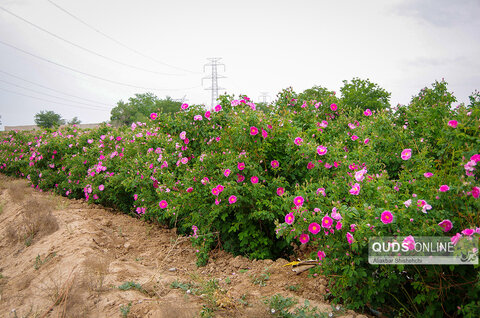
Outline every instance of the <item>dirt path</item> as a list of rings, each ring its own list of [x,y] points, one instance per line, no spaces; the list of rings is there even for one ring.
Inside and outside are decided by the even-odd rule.
[[[188,239],[176,235],[174,230],[162,229],[113,211],[54,195],[32,190],[24,180],[16,180],[0,175],[0,317],[201,317],[271,317],[271,307],[263,302],[279,292],[285,297],[295,297],[303,305],[305,299],[324,313],[332,313],[332,307],[324,301],[325,279],[318,277],[309,277],[307,272],[297,275],[287,267],[282,267],[288,261],[278,260],[250,261],[246,258],[233,256],[221,251],[213,254],[207,266],[200,268],[195,267],[195,251]],[[334,317],[367,317],[353,312],[334,311]]]

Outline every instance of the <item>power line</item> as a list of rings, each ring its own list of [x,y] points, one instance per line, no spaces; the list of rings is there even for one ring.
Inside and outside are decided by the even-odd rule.
[[[41,60],[55,65],[83,75],[91,77],[100,80],[104,81],[123,86],[135,88],[144,90],[163,91],[175,91],[188,90],[200,87],[201,86],[197,86],[186,88],[171,89],[161,88],[155,88],[139,86],[125,83],[107,79],[99,76],[87,73],[56,62],[50,60],[39,56],[19,48],[15,46],[0,40],[0,43],[23,53],[34,57]]]
[[[50,103],[54,103],[62,105],[69,107],[76,108],[81,108],[94,110],[101,111],[109,111],[105,109],[103,109],[95,108],[83,106],[78,106],[66,104],[58,102],[45,99],[29,95],[13,91],[0,87],[0,90],[2,90],[10,93],[13,94],[22,96],[27,97],[34,99],[45,101]]]
[[[218,63],[218,61],[222,58],[206,58],[212,62],[204,65],[204,73],[205,71],[205,67],[210,66],[212,71],[212,75],[202,78],[202,85],[204,79],[211,79],[212,81],[212,86],[204,89],[206,90],[210,90],[212,91],[211,102],[211,107],[215,107],[215,103],[218,98],[218,78],[225,78],[225,76],[218,76],[217,70],[217,66],[222,65],[224,68],[224,72],[225,70],[225,65],[222,63]],[[224,88],[219,88],[222,89]]]
[[[108,105],[106,104],[98,101],[92,100],[78,96],[60,91],[47,86],[42,85],[20,77],[4,71],[0,70],[0,73],[6,74],[7,75],[21,80],[40,87],[59,93],[64,95],[69,96],[83,100],[94,103],[102,105]]]
[[[137,54],[157,63],[163,65],[168,66],[175,69],[194,74],[202,74],[199,72],[191,71],[186,69],[175,66],[158,60],[135,49],[128,46],[112,37],[108,35],[79,18],[57,4],[50,0],[46,0],[49,2],[60,10],[94,31],[107,38],[119,45]]]
[[[0,81],[16,87],[20,88],[39,94],[47,96],[56,98],[70,102],[75,102],[73,103],[81,104],[89,106],[96,107],[100,109],[102,108],[108,110],[112,109],[111,108],[94,105],[76,101],[74,100],[68,99],[45,93],[34,90],[27,87],[26,87],[0,79]]]
[[[70,40],[66,39],[55,34],[37,25],[12,12],[0,6],[0,8],[4,11],[15,17],[40,30],[46,33],[55,38],[65,42],[84,51],[115,63],[121,65],[128,67],[146,72],[153,73],[159,75],[178,76],[182,76],[179,74],[175,74],[153,71],[146,69],[133,65],[125,63],[96,52],[70,41]]]

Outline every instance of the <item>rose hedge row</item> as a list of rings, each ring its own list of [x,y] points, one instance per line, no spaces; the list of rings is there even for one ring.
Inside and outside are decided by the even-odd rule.
[[[182,105],[182,109],[174,115],[152,114],[150,122],[134,124],[130,127],[114,128],[107,125],[89,131],[69,127],[54,131],[4,133],[0,150],[0,172],[28,178],[34,187],[44,190],[51,189],[63,195],[113,207],[148,220],[175,227],[192,238],[199,247],[199,264],[206,263],[209,249],[218,245],[231,252],[257,258],[272,258],[290,254],[292,244],[307,244],[315,251],[312,255],[321,265],[314,270],[330,278],[330,297],[352,308],[381,308],[394,314],[417,316],[474,314],[480,307],[478,300],[480,294],[478,266],[458,266],[370,265],[367,258],[369,237],[378,236],[414,237],[419,236],[479,237],[480,232],[478,166],[480,149],[479,136],[480,100],[478,92],[471,96],[470,105],[451,108],[456,98],[446,90],[446,82],[437,82],[414,97],[409,105],[390,110],[381,107],[388,94],[374,85],[363,85],[377,92],[372,109],[365,108],[372,93],[353,89],[348,83],[348,99],[337,98],[334,92],[317,86],[298,95],[291,89],[283,90],[267,111],[259,111],[247,97],[222,96],[218,106],[207,112],[199,106]],[[355,93],[363,106],[355,107]]]

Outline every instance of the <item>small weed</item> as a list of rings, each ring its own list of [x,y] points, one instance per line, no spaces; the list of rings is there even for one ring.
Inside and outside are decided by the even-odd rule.
[[[200,316],[206,318],[210,318],[215,316],[213,316],[214,312],[214,309],[211,308],[204,304],[202,307],[202,310],[200,312]]]
[[[268,299],[264,300],[264,303],[268,305],[270,309],[271,313],[279,317],[292,317],[288,311],[291,307],[297,304],[298,302],[297,300],[291,297],[284,297],[280,294],[275,294],[275,295]]]
[[[219,280],[214,278],[203,282],[201,287],[200,294],[205,295],[203,299],[206,300],[206,304],[204,304],[200,313],[202,317],[213,317],[214,310],[217,310],[219,301],[219,297],[222,292],[219,288]]]
[[[176,280],[172,282],[170,287],[176,289],[181,289],[185,291],[189,289],[192,285],[188,283],[184,283],[180,282],[177,280]]]
[[[136,260],[134,261],[138,262],[143,260],[145,258],[141,257],[138,257],[134,259]]]
[[[252,279],[253,284],[261,286],[266,286],[266,282],[270,279],[270,273],[266,272],[268,273],[263,273],[258,276],[258,278],[255,274]]]
[[[213,317],[213,313],[217,310],[219,306],[223,306],[220,299],[220,295],[226,293],[219,288],[219,280],[214,278],[209,280],[202,280],[198,277],[197,277],[200,281],[198,285],[197,284],[187,283],[181,282],[177,280],[171,283],[171,288],[181,289],[188,294],[194,295],[202,297],[205,302],[200,313],[200,317]]]
[[[241,269],[240,268],[239,273],[245,273],[250,269]]]
[[[190,294],[197,295],[199,292],[199,288],[193,284],[189,283],[184,283],[180,282],[177,280],[176,280],[171,283],[170,287],[176,289],[180,289],[184,291],[188,294]]]
[[[298,306],[292,310],[290,309],[298,303],[297,299],[290,297],[284,297],[280,294],[276,294],[270,298],[264,300],[264,303],[268,305],[270,309],[270,313],[276,317],[287,318],[327,318],[338,317],[336,316],[344,314],[344,310],[339,306],[335,308],[332,304],[332,310],[330,313],[320,312],[317,307],[311,307],[309,302],[310,301],[306,300],[302,306]]]
[[[56,254],[55,252],[47,255],[43,261],[42,260],[40,256],[41,255],[37,255],[34,265],[34,269],[37,270],[44,264],[50,260],[57,255]]]
[[[296,284],[298,285],[292,285],[286,286],[286,289],[290,291],[298,291],[300,289],[300,285]]]
[[[246,299],[247,295],[246,294],[242,294],[238,300],[238,302],[244,306],[249,306],[249,304],[247,300]]]
[[[3,210],[3,202],[1,202],[0,205],[0,214],[2,214]]]
[[[225,279],[225,283],[229,285],[231,283],[231,279],[228,277],[226,278]]]
[[[120,311],[123,318],[126,318],[128,315],[131,309],[132,303],[130,303],[132,302],[128,303],[128,305],[123,306],[125,305],[120,306]]]
[[[34,236],[35,235],[31,234],[27,236],[26,235],[24,242],[26,247],[27,247],[31,246],[33,241]]]
[[[219,283],[218,279],[210,279],[212,280],[208,280],[204,285],[202,289],[203,292],[208,293],[215,290],[219,288]]]
[[[127,291],[125,290],[135,289],[141,292],[145,292],[144,291],[141,285],[132,281],[129,281],[122,284],[123,285],[118,286],[118,289],[125,291]]]

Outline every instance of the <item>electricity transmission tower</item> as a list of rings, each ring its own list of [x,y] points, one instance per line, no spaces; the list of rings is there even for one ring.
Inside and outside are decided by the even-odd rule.
[[[267,96],[269,99],[269,95],[268,92],[260,92],[260,96],[259,96],[261,100],[262,103],[266,104],[267,102]]]
[[[219,88],[218,85],[218,78],[225,78],[225,76],[219,75],[218,76],[217,70],[217,66],[223,66],[223,71],[225,71],[225,66],[223,63],[219,63],[220,58],[216,57],[218,58],[206,58],[211,62],[204,65],[204,72],[206,71],[206,67],[211,67],[211,71],[212,71],[211,75],[202,78],[202,86],[203,84],[203,80],[206,79],[211,79],[212,83],[211,87],[205,88],[205,90],[210,90],[212,91],[211,98],[211,107],[215,107],[216,100],[218,99],[218,90],[224,88]]]

